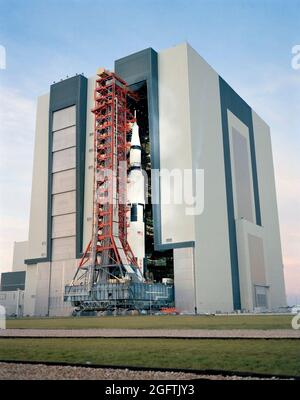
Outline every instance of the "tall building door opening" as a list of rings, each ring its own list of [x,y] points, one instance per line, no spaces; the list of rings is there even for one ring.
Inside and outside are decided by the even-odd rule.
[[[155,282],[161,282],[163,278],[174,278],[173,250],[157,251],[154,248],[154,233],[153,214],[151,198],[151,145],[149,131],[148,106],[147,91],[147,85],[145,80],[130,86],[131,90],[136,93],[137,97],[136,101],[131,100],[129,105],[132,112],[136,111],[137,123],[139,127],[140,138],[142,150],[142,169],[147,173],[148,183],[146,190],[146,202],[144,214],[145,222],[145,249],[144,274],[146,279]],[[127,140],[130,141],[130,136]]]

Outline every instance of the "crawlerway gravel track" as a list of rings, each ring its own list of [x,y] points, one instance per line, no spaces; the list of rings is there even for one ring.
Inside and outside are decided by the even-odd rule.
[[[95,368],[68,366],[63,366],[36,364],[24,364],[0,362],[0,380],[190,380],[194,379],[207,380],[247,380],[251,379],[260,380],[265,378],[232,376],[214,375],[201,375],[190,373],[179,372],[147,371],[135,371],[126,369]],[[271,380],[279,379],[275,377],[266,379]]]
[[[213,330],[191,329],[189,330],[175,329],[170,330],[160,329],[79,329],[8,329],[4,330],[0,330],[0,337],[56,337],[81,338],[85,337],[90,338],[115,338],[131,338],[141,337],[148,338],[221,338],[244,339],[242,338],[253,339],[300,339],[300,330],[285,329],[263,330],[234,329],[232,330]]]

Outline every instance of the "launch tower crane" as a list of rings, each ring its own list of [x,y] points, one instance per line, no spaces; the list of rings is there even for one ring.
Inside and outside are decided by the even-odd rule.
[[[99,69],[97,76],[94,94],[94,107],[92,111],[94,115],[94,178],[93,201],[93,220],[92,237],[80,261],[75,275],[70,285],[65,287],[65,301],[69,301],[80,310],[102,310],[113,306],[123,308],[145,308],[149,297],[149,284],[145,282],[136,258],[131,249],[127,239],[128,208],[127,203],[127,173],[129,161],[127,155],[128,151],[127,134],[131,129],[135,118],[127,106],[128,96],[135,96],[129,90],[126,82],[115,74],[104,69]],[[173,288],[160,284],[152,284],[151,287],[156,286],[155,293],[159,295],[157,301],[157,306],[165,306],[167,300],[172,302]]]

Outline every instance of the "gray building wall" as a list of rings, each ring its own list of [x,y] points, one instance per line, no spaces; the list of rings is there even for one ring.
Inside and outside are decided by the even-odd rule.
[[[24,291],[22,290],[16,290],[14,291],[10,290],[8,291],[0,291],[0,306],[1,306],[5,308],[5,315],[6,317],[15,316],[21,317],[23,316],[24,304]]]
[[[25,271],[26,269],[25,259],[29,258],[28,257],[28,241],[23,241],[21,242],[14,242],[13,253],[13,260],[12,271],[14,272],[21,271]]]
[[[16,272],[12,272],[2,273],[1,276],[1,283],[0,287],[1,287],[0,291],[16,291],[17,289],[24,290],[25,286],[25,282],[26,272],[24,271],[18,271]]]

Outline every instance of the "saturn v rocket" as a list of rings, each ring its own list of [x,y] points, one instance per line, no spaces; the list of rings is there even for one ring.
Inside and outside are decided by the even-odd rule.
[[[145,245],[145,223],[144,219],[145,199],[145,181],[141,163],[141,146],[139,132],[139,127],[135,121],[132,126],[132,133],[130,145],[129,162],[128,184],[127,191],[127,196],[128,206],[130,210],[129,217],[129,224],[127,232],[127,237],[133,253],[136,257],[138,266],[142,275],[143,275],[144,271]]]

